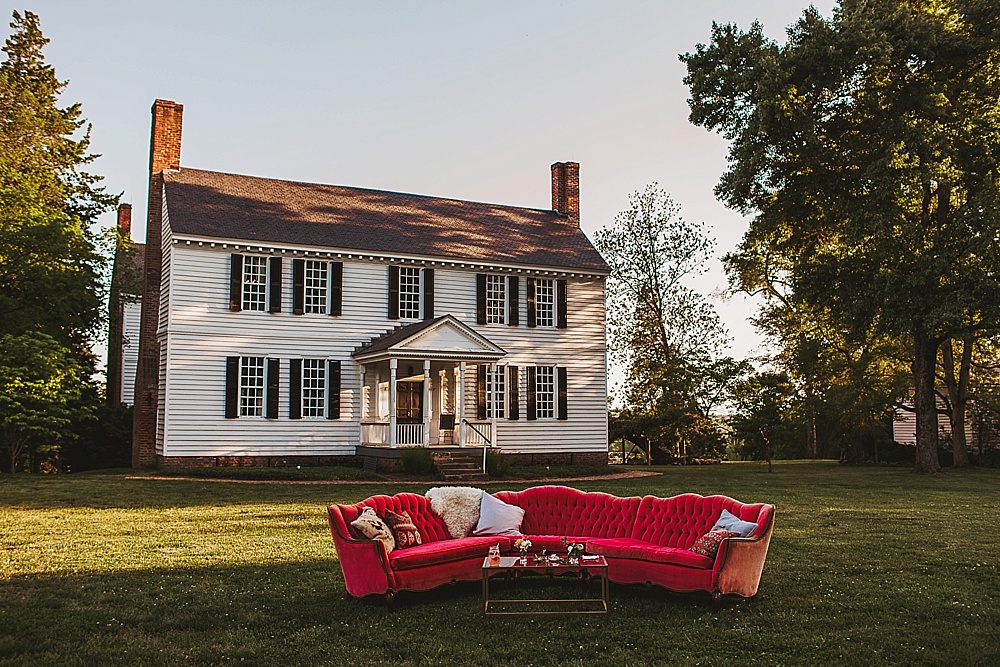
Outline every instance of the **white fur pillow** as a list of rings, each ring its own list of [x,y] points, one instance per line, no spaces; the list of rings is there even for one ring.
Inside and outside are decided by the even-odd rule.
[[[361,513],[356,520],[352,521],[350,525],[357,530],[368,539],[377,539],[383,543],[387,554],[391,552],[395,546],[395,542],[392,533],[372,507],[366,507]]]
[[[431,509],[443,519],[449,532],[453,538],[461,538],[466,537],[479,521],[481,500],[484,493],[481,489],[469,487],[434,487],[426,492],[425,496],[431,501]]]
[[[525,513],[522,508],[506,503],[490,494],[484,492],[482,496],[480,516],[477,526],[473,532],[475,536],[488,535],[521,536],[520,527]]]

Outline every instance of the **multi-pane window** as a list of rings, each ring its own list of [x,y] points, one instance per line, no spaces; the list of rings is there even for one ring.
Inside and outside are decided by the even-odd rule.
[[[325,314],[327,309],[328,273],[328,262],[309,260],[305,262],[304,305],[304,312]]]
[[[486,373],[486,387],[487,419],[495,419],[505,418],[505,374],[506,368],[502,366],[497,366],[494,370],[488,369]]]
[[[325,417],[326,382],[326,362],[322,359],[304,359],[302,363],[302,417]]]
[[[266,257],[248,255],[243,257],[242,309],[252,311],[262,311],[266,310],[267,270],[267,261]]]
[[[264,415],[265,369],[265,357],[242,357],[240,361],[239,410],[239,416],[260,417]]]
[[[535,295],[536,325],[541,327],[548,326],[555,326],[555,287],[553,279],[537,279],[535,285]]]
[[[540,366],[535,368],[535,394],[536,418],[555,418],[555,368],[550,366]]]
[[[421,294],[420,287],[420,269],[411,267],[399,267],[399,318],[404,319],[419,319]]]
[[[486,275],[486,322],[489,324],[505,324],[506,302],[505,277],[500,275]]]

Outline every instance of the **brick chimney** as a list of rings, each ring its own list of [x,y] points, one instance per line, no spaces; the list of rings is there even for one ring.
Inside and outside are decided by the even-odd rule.
[[[153,103],[150,154],[150,179],[149,183],[143,288],[141,312],[139,350],[135,382],[132,452],[132,465],[137,468],[154,467],[157,463],[156,453],[157,417],[159,379],[159,348],[157,332],[162,261],[162,213],[163,171],[180,169],[180,159],[183,106],[172,101],[158,99]]]
[[[131,217],[132,205],[125,203],[119,205],[117,223],[118,232],[121,238],[127,239],[131,239]]]
[[[560,162],[551,165],[552,185],[552,208],[560,213],[568,216],[571,221],[578,225],[580,221],[579,198],[579,164],[574,162]]]

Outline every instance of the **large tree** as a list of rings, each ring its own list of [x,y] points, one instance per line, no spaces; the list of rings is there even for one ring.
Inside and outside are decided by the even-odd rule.
[[[730,142],[729,167],[716,189],[717,195],[729,206],[755,217],[735,255],[739,284],[752,288],[764,275],[787,286],[794,301],[825,308],[850,341],[873,333],[899,336],[908,342],[917,417],[916,471],[938,471],[935,364],[941,343],[978,327],[995,327],[1000,317],[1000,6],[994,0],[843,0],[829,20],[810,7],[790,29],[783,45],[766,38],[759,23],[744,32],[732,25],[713,25],[711,43],[681,57],[687,66],[692,122],[722,133]]]
[[[633,426],[682,456],[688,443],[695,449],[713,449],[721,440],[710,413],[723,399],[733,376],[745,371],[742,365],[718,353],[727,346],[727,336],[712,305],[686,283],[704,270],[714,244],[703,224],[692,223],[680,217],[680,210],[665,191],[653,184],[630,196],[630,207],[617,216],[614,224],[597,232],[594,243],[613,269],[608,287],[608,318],[611,355],[627,370],[624,403]]]
[[[99,185],[101,178],[84,170],[98,156],[88,153],[91,129],[82,118],[80,105],[58,106],[67,82],[58,79],[51,65],[46,64],[42,51],[48,40],[41,32],[38,16],[29,11],[14,12],[10,35],[3,48],[6,58],[0,65],[0,333],[45,332],[61,344],[71,347],[81,359],[92,361],[87,340],[98,332],[103,308],[103,275],[107,258],[102,255],[91,227],[98,216],[118,201]]]

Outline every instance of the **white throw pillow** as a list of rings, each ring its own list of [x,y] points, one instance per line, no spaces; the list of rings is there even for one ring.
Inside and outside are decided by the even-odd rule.
[[[395,547],[395,542],[392,533],[382,520],[377,514],[374,509],[370,507],[366,507],[357,518],[350,525],[357,530],[367,538],[381,541],[384,545],[387,554],[391,552]]]
[[[524,515],[524,510],[519,507],[505,503],[492,495],[484,492],[482,496],[479,521],[472,535],[477,536],[493,535],[514,536],[520,536],[520,528]]]

